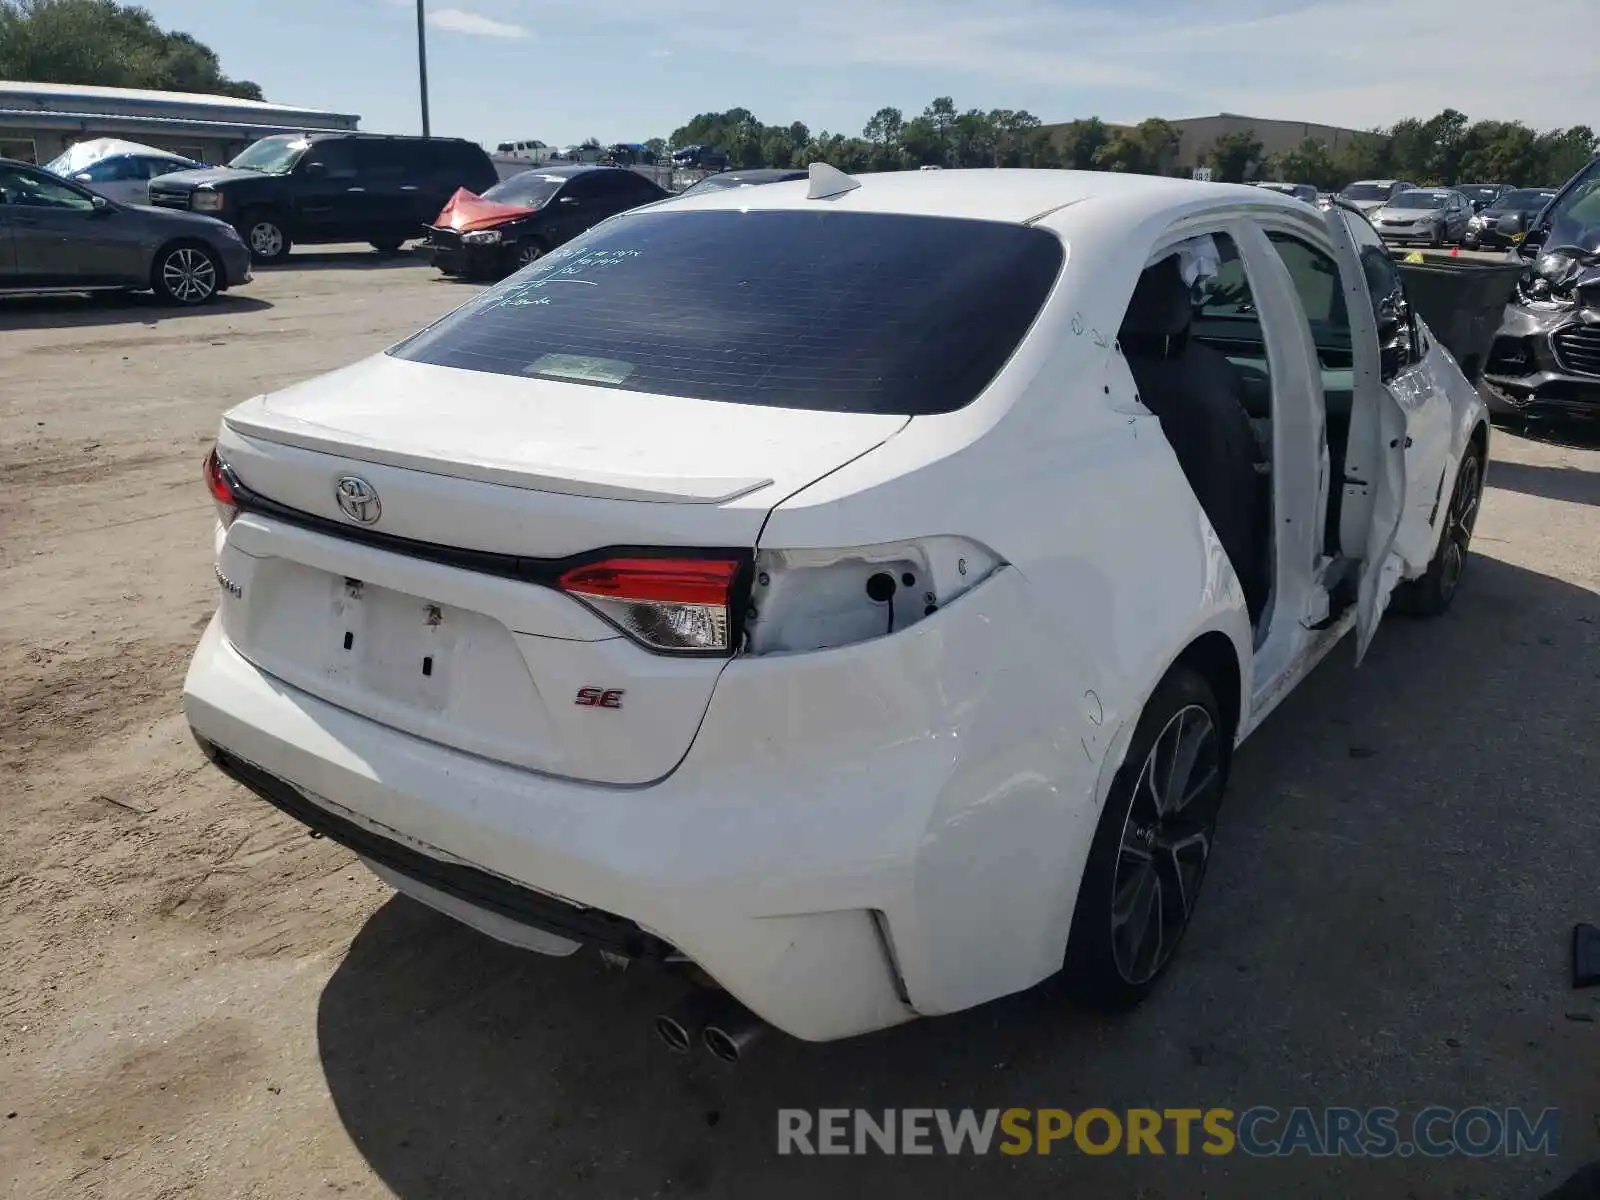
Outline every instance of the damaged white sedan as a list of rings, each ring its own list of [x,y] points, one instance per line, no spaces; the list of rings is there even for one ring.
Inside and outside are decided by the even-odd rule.
[[[1481,493],[1490,427],[1477,394],[1408,305],[1391,257],[1362,216],[1247,187],[1104,173],[970,170],[849,177],[815,166],[810,179],[673,200],[611,219],[382,354],[227,412],[205,471],[220,512],[215,564],[221,603],[188,671],[183,704],[197,739],[216,765],[307,825],[349,846],[396,888],[506,942],[561,956],[581,947],[676,964],[790,1035],[824,1041],[979,1004],[1057,975],[1087,1002],[1126,1007],[1150,993],[1190,924],[1234,748],[1348,631],[1362,654],[1392,601],[1436,613],[1456,594]],[[681,1049],[695,1036],[694,1020],[666,1018],[660,1028]],[[712,1049],[732,1058],[743,1035],[713,1026]]]

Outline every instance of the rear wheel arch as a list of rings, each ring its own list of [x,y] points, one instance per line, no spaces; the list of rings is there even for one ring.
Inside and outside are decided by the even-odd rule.
[[[1469,447],[1475,448],[1486,464],[1488,456],[1489,423],[1486,417],[1478,420],[1469,436],[1468,443]]]
[[[1244,693],[1241,666],[1236,648],[1232,640],[1223,631],[1211,630],[1190,643],[1174,662],[1173,667],[1187,667],[1205,678],[1212,690],[1227,726],[1224,748],[1230,750],[1243,720],[1243,701]]]

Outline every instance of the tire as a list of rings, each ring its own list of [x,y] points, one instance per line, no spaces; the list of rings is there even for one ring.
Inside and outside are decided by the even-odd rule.
[[[370,243],[378,253],[389,254],[397,252],[403,243],[403,239],[391,239],[375,240]]]
[[[1451,606],[1465,568],[1471,539],[1482,498],[1484,461],[1481,449],[1473,441],[1462,459],[1444,516],[1445,522],[1435,554],[1423,576],[1396,586],[1389,606],[1397,613],[1416,616],[1439,616]]]
[[[536,238],[529,238],[517,243],[512,255],[512,272],[520,270],[536,261],[547,253],[548,247],[540,240]]]
[[[280,217],[269,211],[257,210],[244,214],[237,229],[256,262],[265,263],[278,263],[286,259],[292,248],[292,240]]]
[[[209,249],[197,243],[185,242],[161,248],[152,262],[151,287],[158,297],[168,303],[188,308],[212,302],[221,291],[224,280],[224,270],[218,259]]]
[[[1081,882],[1062,977],[1067,994],[1081,1006],[1104,1011],[1125,1011],[1147,998],[1168,968],[1188,927],[1205,874],[1230,761],[1230,741],[1213,690],[1202,675],[1180,664],[1168,672],[1145,706],[1101,816]],[[1170,790],[1187,797],[1179,808],[1163,811],[1157,797]],[[1170,775],[1189,759],[1181,784]]]

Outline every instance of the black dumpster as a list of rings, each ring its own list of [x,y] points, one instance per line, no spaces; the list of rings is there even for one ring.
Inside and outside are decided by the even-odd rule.
[[[1420,263],[1396,260],[1411,305],[1439,341],[1452,353],[1468,380],[1476,385],[1524,263],[1510,254],[1504,260],[1490,261],[1440,256],[1429,257]]]

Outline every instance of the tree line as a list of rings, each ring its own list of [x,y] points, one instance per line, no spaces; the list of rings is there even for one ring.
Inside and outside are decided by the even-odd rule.
[[[253,82],[232,80],[222,73],[216,52],[186,33],[163,31],[146,9],[109,0],[0,0],[0,78],[24,81],[166,90],[262,99],[261,88]]]
[[[812,133],[803,122],[767,126],[745,107],[697,115],[666,138],[647,143],[657,150],[702,143],[727,154],[731,168],[803,167],[820,160],[847,172],[915,169],[922,166],[1064,168],[1158,174],[1188,173],[1190,163],[1179,166],[1180,129],[1170,121],[1153,117],[1133,126],[1112,126],[1095,116],[1048,128],[1027,110],[957,110],[951,96],[935,98],[920,115],[907,118],[899,108],[882,107],[865,125],[860,136],[829,132]],[[1600,140],[1588,125],[1539,132],[1519,121],[1470,120],[1458,110],[1448,109],[1430,119],[1410,118],[1354,135],[1334,147],[1309,137],[1292,150],[1268,155],[1253,130],[1225,134],[1204,150],[1201,158],[1216,180],[1235,182],[1266,180],[1305,183],[1330,191],[1362,178],[1399,178],[1426,185],[1482,181],[1535,185],[1563,183],[1600,149]]]

